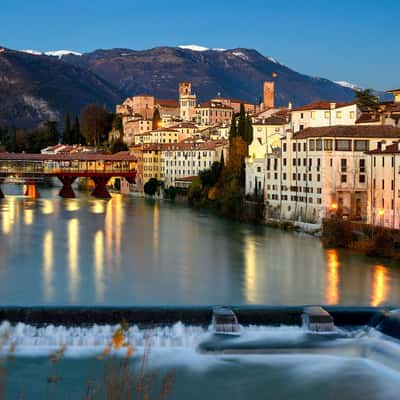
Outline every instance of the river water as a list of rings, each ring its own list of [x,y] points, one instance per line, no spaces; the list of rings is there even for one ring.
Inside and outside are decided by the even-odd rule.
[[[181,204],[127,197],[115,193],[110,201],[97,200],[80,193],[77,199],[59,199],[56,189],[41,190],[41,199],[34,200],[21,196],[21,188],[17,186],[3,186],[8,197],[0,202],[0,305],[149,305],[258,304],[281,305],[317,304],[364,305],[400,304],[400,267],[394,262],[364,257],[350,252],[323,248],[319,240],[303,234],[291,233],[264,227],[257,227],[230,222],[203,211],[194,210]]]

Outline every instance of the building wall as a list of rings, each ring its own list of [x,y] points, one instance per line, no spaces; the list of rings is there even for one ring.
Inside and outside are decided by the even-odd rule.
[[[298,140],[289,138],[282,140],[282,152],[276,164],[277,155],[268,155],[266,159],[265,174],[265,201],[272,214],[278,214],[278,218],[297,220],[308,222],[320,222],[322,218],[336,211],[347,217],[367,221],[368,215],[368,203],[370,180],[370,167],[365,150],[354,150],[354,141],[366,141],[370,149],[377,147],[377,143],[383,139],[353,138],[326,138],[310,138]],[[341,151],[336,149],[335,140],[350,140],[353,146],[351,151]]]
[[[332,103],[332,109],[301,110],[297,111],[295,110],[291,112],[291,116],[293,132],[297,132],[308,127],[319,127],[341,125],[355,125],[360,113],[356,104],[338,108],[335,107],[335,103]]]
[[[369,159],[369,163],[371,171],[370,190],[370,194],[368,198],[368,223],[395,229],[400,229],[400,153],[394,153],[392,154],[378,154],[370,155]]]

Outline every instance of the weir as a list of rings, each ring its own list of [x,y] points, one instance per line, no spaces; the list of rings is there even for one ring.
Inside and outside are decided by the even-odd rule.
[[[6,320],[12,323],[21,322],[34,325],[47,324],[60,324],[68,326],[95,324],[117,324],[123,321],[130,323],[146,325],[170,325],[180,322],[187,324],[209,326],[214,306],[184,307],[81,307],[77,306],[65,307],[11,307],[0,307],[0,321]],[[286,307],[248,306],[233,306],[232,309],[237,316],[240,324],[247,325],[269,325],[273,326],[286,325],[292,325],[301,326],[304,306]],[[391,308],[326,306],[325,308],[332,316],[338,326],[357,326],[366,325],[378,313]]]

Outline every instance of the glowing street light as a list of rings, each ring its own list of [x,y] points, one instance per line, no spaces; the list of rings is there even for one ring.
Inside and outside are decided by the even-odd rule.
[[[334,202],[334,203],[331,204],[331,207],[332,211],[337,211],[338,207],[338,204]]]
[[[384,215],[384,209],[379,209],[378,214],[379,216],[383,217]]]

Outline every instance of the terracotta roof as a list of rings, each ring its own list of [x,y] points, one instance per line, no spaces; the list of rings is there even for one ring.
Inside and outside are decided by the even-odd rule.
[[[43,160],[66,161],[136,161],[136,157],[129,155],[129,152],[120,152],[122,153],[110,154],[77,153],[71,154],[44,154],[14,153],[0,153],[0,161],[45,161]]]
[[[187,177],[175,178],[175,182],[179,181],[186,182],[192,182],[195,178],[196,180],[197,176],[189,176]]]
[[[189,122],[182,122],[178,124],[171,127],[173,129],[188,128],[192,128],[194,129],[198,127],[193,123]]]
[[[353,138],[351,137],[368,138],[400,138],[400,128],[396,128],[391,126],[381,125],[366,125],[362,126],[358,125],[352,125],[350,126],[341,126],[323,127],[307,128],[298,132],[292,136],[296,139],[302,139],[312,137],[346,137]]]
[[[378,149],[372,150],[367,152],[367,154],[389,154],[400,153],[400,142],[398,142],[385,146],[385,148],[383,149]]]
[[[197,150],[201,151],[206,150],[213,150],[217,147],[225,145],[228,142],[224,141],[219,141],[195,142],[185,142],[183,141],[179,143],[148,144],[143,147],[144,150],[148,150],[152,151],[156,150],[161,151],[193,151]]]
[[[160,128],[156,129],[151,131],[152,132],[179,132],[175,129],[171,128]]]
[[[346,102],[326,101],[318,101],[311,103],[294,109],[291,111],[296,111],[317,110],[329,110],[331,107],[331,103],[335,103],[335,109],[355,104],[355,102]]]
[[[158,105],[166,107],[176,108],[179,107],[179,101],[175,99],[155,99],[155,104]]]
[[[283,125],[287,124],[287,120],[281,117],[273,115],[274,116],[269,117],[269,118],[257,120],[257,121],[253,123],[254,127],[256,125]]]
[[[386,91],[389,93],[396,93],[400,92],[400,88],[398,89],[393,89]]]
[[[233,108],[220,102],[216,102],[208,101],[200,104],[198,107],[205,108],[213,108],[228,109],[233,110]]]
[[[365,112],[360,115],[360,117],[356,120],[356,124],[366,123],[370,123],[379,122],[380,120],[380,115],[374,112]]]

